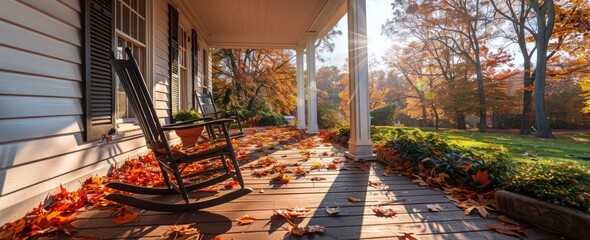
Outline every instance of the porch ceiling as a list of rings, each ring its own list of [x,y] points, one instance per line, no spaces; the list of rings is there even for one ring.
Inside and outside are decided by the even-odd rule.
[[[197,1],[191,0],[179,0],[180,5],[184,8],[190,21],[198,25],[210,47],[215,48],[263,48],[267,49],[278,48],[288,48],[292,49],[304,47],[307,33],[316,34],[320,37],[325,35],[342,17],[346,12],[346,0],[201,0]]]

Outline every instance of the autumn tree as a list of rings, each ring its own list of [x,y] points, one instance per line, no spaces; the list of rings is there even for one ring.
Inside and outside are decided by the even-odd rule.
[[[231,93],[230,100],[238,104],[243,110],[254,112],[259,111],[273,111],[278,114],[287,113],[291,112],[295,108],[296,98],[296,83],[295,68],[292,62],[294,55],[292,51],[286,50],[237,49],[219,49],[212,53],[213,80],[215,92],[221,95],[225,93]],[[219,100],[227,96],[214,96]],[[226,89],[231,89],[231,91],[226,91]]]

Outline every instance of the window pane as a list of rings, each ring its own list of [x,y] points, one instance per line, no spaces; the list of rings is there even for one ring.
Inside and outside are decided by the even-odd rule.
[[[144,18],[146,17],[146,5],[144,0],[141,0],[137,2],[139,3],[138,7],[138,11],[140,15]]]
[[[116,8],[116,28],[118,29],[122,29],[122,21],[121,17],[122,13],[122,7],[121,2],[117,1]]]
[[[146,32],[145,20],[140,18],[139,20],[138,29],[139,33],[138,34],[138,38],[137,38],[140,42],[145,43],[145,30]]]
[[[122,29],[121,29],[124,33],[129,34],[130,30],[130,11],[127,7],[123,7],[122,25],[123,25]]]
[[[131,18],[130,29],[130,33],[129,35],[133,38],[137,39],[138,34],[137,31],[138,31],[137,16],[134,14],[132,14],[130,18]]]

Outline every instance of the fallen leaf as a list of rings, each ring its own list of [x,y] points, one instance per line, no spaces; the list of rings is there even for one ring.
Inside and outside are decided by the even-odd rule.
[[[259,193],[264,193],[264,189],[260,189]]]
[[[336,214],[340,212],[340,207],[330,207],[326,206],[325,209],[327,213],[331,215]]]
[[[196,228],[195,224],[186,224],[184,225],[178,225],[170,226],[170,229],[163,234],[168,237],[173,236],[175,240],[176,239],[181,239],[177,237],[183,237],[182,239],[188,239],[188,237],[195,236],[199,236],[200,234],[199,230]]]
[[[509,236],[520,237],[526,234],[526,232],[521,226],[517,225],[513,225],[502,222],[498,222],[500,223],[494,223],[496,224],[489,223],[485,225],[486,227],[494,230],[499,233],[501,233]]]
[[[398,213],[391,208],[386,208],[378,206],[379,207],[372,207],[370,208],[374,211],[373,212],[380,216],[388,217],[392,217],[396,215]]]
[[[124,207],[120,209],[122,210],[118,210],[119,213],[115,215],[118,215],[112,220],[118,225],[125,224],[133,221],[138,215],[138,213],[132,210],[131,210]]]
[[[443,208],[439,205],[438,204],[438,203],[434,204],[428,204],[426,205],[429,211],[433,212],[437,212],[441,210],[443,210]]]
[[[498,219],[509,224],[518,225],[519,225],[515,220],[511,219],[504,215],[500,215],[499,217],[498,215]]]
[[[314,169],[321,169],[322,167],[321,163],[317,161],[315,161],[311,167],[312,171]]]
[[[225,184],[224,188],[227,189],[232,189],[240,184],[237,181],[233,180]]]
[[[290,181],[291,177],[290,175],[283,173],[279,173],[278,175],[272,178],[271,178],[270,182],[275,182],[288,183]]]
[[[381,186],[382,184],[382,182],[378,181],[374,181],[368,180],[368,184],[371,186]]]
[[[326,178],[320,177],[314,177],[309,180],[314,181],[321,181],[326,180]]]
[[[487,170],[485,171],[479,171],[473,176],[472,177],[474,182],[478,182],[484,187],[488,186],[491,182],[491,181],[489,178]]]
[[[238,219],[235,219],[238,221],[237,225],[245,225],[253,223],[256,218],[252,217],[247,214],[242,217]]]
[[[311,233],[323,233],[325,232],[325,228],[324,226],[316,225],[311,225],[313,226],[309,226],[305,227],[306,232]]]
[[[297,225],[293,226],[290,226],[289,229],[291,233],[292,234],[298,236],[303,236],[306,232],[305,228],[302,228]]]
[[[205,188],[199,189],[195,192],[201,192],[214,193],[218,193],[220,192],[218,187],[209,187]]]
[[[466,215],[470,214],[473,209],[477,209],[480,215],[484,218],[486,218],[489,213],[486,209],[488,207],[484,206],[481,206],[481,205],[479,206],[472,206],[468,207],[464,210],[464,214]]]
[[[415,236],[414,235],[413,237],[414,233],[397,233],[396,236],[398,239],[399,240],[418,240],[421,238],[419,238]]]
[[[348,199],[350,202],[355,203],[359,202],[361,200],[358,198],[354,198],[356,197],[349,196]]]

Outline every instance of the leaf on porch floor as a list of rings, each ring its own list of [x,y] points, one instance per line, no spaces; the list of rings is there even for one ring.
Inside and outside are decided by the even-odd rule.
[[[336,214],[340,212],[340,207],[330,207],[326,206],[325,209],[328,214],[332,215]]]
[[[437,203],[435,204],[428,204],[426,205],[429,211],[432,212],[437,212],[441,210],[443,210],[443,208]]]
[[[499,217],[498,215],[498,219],[509,224],[518,225],[519,225],[515,220],[511,219],[504,215],[500,215]]]
[[[322,168],[322,164],[320,162],[316,161],[315,160],[312,166],[311,165],[311,170],[318,169],[318,170]]]
[[[135,211],[126,207],[121,207],[111,214],[112,217],[114,217],[113,220],[117,225],[125,224],[133,221],[138,215],[139,214]]]
[[[494,210],[486,206],[482,206],[480,205],[478,206],[471,206],[465,209],[464,212],[465,215],[469,215],[473,209],[477,209],[480,215],[484,218],[486,218],[489,214],[489,213],[486,209]]]
[[[210,186],[212,187],[208,187],[197,190],[196,192],[215,193],[219,193],[220,191],[218,187],[214,187]]]
[[[499,233],[504,234],[509,236],[520,237],[524,235],[526,235],[526,231],[520,226],[518,225],[514,225],[502,222],[498,222],[500,223],[489,223],[485,225],[486,227],[494,230]]]
[[[356,197],[349,196],[348,199],[349,201],[353,203],[358,203],[356,202],[362,201],[358,198],[354,198]]]
[[[199,236],[200,238],[200,231],[197,229],[195,224],[194,223],[192,224],[176,225],[170,226],[170,229],[164,233],[164,236],[169,237],[173,237],[173,239],[198,239]]]
[[[421,239],[416,236],[412,236],[415,234],[413,233],[407,233],[403,232],[405,233],[396,233],[396,238],[397,236],[398,240],[419,240]]]
[[[324,226],[316,225],[313,225],[305,227],[305,230],[309,233],[323,233],[325,232],[325,228]]]
[[[338,169],[337,168],[337,164],[333,163],[329,163],[327,167],[327,169],[332,170]]]
[[[224,187],[226,189],[232,189],[240,184],[237,181],[233,180],[228,182],[227,182]]]
[[[244,215],[244,216],[238,219],[235,219],[238,221],[237,225],[245,225],[252,224],[256,218],[252,217],[247,214]]]
[[[320,177],[314,177],[309,180],[314,181],[319,181],[328,180],[326,178]]]
[[[368,182],[369,186],[378,187],[378,186],[382,186],[383,184],[382,182],[378,181],[374,181],[368,180]]]
[[[3,228],[0,232],[0,239],[12,239],[18,234],[22,232],[26,224],[26,220],[21,218],[21,219],[14,221],[15,222],[5,224]]]
[[[289,183],[290,179],[291,179],[291,175],[290,175],[283,173],[279,173],[278,175],[270,179],[270,182],[274,182]]]
[[[291,234],[298,236],[303,236],[306,232],[305,228],[300,227],[297,225],[293,225],[295,226],[289,226],[289,230]]]
[[[392,217],[394,216],[398,213],[391,208],[387,208],[379,206],[375,206],[377,207],[371,207],[371,208],[375,214],[379,215],[377,216]]]
[[[308,174],[308,171],[307,171],[300,167],[298,167],[298,168],[294,170],[295,175],[302,175],[304,176]]]

